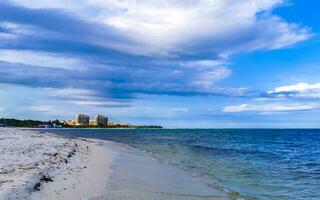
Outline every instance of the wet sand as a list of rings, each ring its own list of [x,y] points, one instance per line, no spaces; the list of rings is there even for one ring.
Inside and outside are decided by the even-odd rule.
[[[150,155],[123,144],[110,142],[106,142],[106,146],[112,150],[114,158],[114,163],[112,166],[112,172],[109,179],[108,190],[107,192],[92,199],[95,200],[108,199],[117,200],[119,199],[134,200],[197,200],[205,199],[220,200],[231,199],[230,194],[217,188],[211,187],[198,179],[190,176],[183,171],[172,166],[161,163],[150,156]]]

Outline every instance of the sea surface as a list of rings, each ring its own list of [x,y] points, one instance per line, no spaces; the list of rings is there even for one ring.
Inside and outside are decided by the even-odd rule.
[[[320,200],[320,130],[282,129],[156,129],[152,130],[144,129],[48,129],[47,131],[55,134],[69,136],[103,139],[126,144],[146,152],[164,164],[171,165],[182,170],[210,186],[226,191],[235,199],[290,200]]]

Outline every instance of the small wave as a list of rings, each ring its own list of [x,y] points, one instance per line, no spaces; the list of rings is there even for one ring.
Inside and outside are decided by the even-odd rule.
[[[237,149],[222,148],[216,147],[211,147],[199,145],[189,145],[190,148],[194,150],[199,152],[203,151],[208,152],[212,152],[216,154],[231,155],[237,155],[241,154],[252,155],[259,155],[263,156],[272,157],[272,158],[276,156],[276,154],[273,154],[268,152],[264,152],[256,150]]]
[[[310,162],[303,164],[307,167],[311,167],[309,168],[314,167],[320,167],[320,163],[314,162]]]

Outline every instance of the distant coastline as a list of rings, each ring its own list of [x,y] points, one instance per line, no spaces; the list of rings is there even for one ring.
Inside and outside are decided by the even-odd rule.
[[[121,128],[145,129],[161,129],[164,127],[157,125],[136,125],[128,124],[112,123],[112,122],[105,125],[72,125],[68,124],[65,120],[52,120],[47,121],[33,120],[29,119],[27,120],[23,120],[11,118],[0,118],[0,127],[25,128],[97,128],[95,129],[104,128],[108,128],[112,129],[112,128],[116,129]]]

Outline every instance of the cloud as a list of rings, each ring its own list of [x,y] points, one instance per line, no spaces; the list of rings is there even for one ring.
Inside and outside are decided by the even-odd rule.
[[[16,50],[1,49],[0,54],[0,61],[1,61],[18,64],[29,65],[37,67],[45,67],[49,68],[66,69],[80,70],[85,68],[86,62],[76,58],[71,58],[71,57],[59,54],[36,51]]]
[[[194,82],[194,84],[202,86],[206,88],[210,88],[211,87],[218,81],[223,79],[227,77],[231,74],[231,70],[225,67],[216,67],[216,68],[204,72],[199,74],[197,78]]]
[[[73,104],[80,106],[84,106],[101,107],[129,107],[130,105],[129,103],[110,100],[108,101],[104,100],[88,101],[89,100],[84,101],[74,100],[76,101],[72,101],[72,105]]]
[[[14,47],[28,49],[51,48],[47,46],[51,43],[50,47],[55,46],[54,42],[60,41],[77,43],[79,45],[83,43],[85,44],[103,48],[107,48],[111,47],[115,49],[121,46],[131,45],[133,41],[129,41],[122,33],[111,27],[97,22],[89,22],[78,17],[70,13],[60,9],[51,9],[45,8],[33,9],[17,5],[10,4],[9,1],[2,1],[0,4],[0,23],[5,31],[10,32],[16,36],[16,40],[10,43],[4,41],[0,41],[0,47],[9,49]]]
[[[79,113],[87,113],[93,116],[99,113],[109,113],[113,110],[118,110],[131,107],[131,103],[126,100],[119,100],[106,97],[103,93],[99,93],[94,90],[74,88],[35,88],[13,84],[0,84],[0,108],[5,108],[1,114],[6,117],[24,118],[41,119],[68,119],[72,118]]]
[[[18,34],[22,35],[31,34],[35,31],[36,27],[31,26],[22,24],[18,24],[10,22],[4,21],[3,20],[0,24],[0,26],[4,31],[13,36],[17,36]]]
[[[259,104],[244,104],[232,106],[228,106],[224,107],[223,112],[230,113],[251,112],[266,113],[289,112],[306,111],[310,111],[320,109],[320,104],[311,101],[316,100],[320,98],[320,83],[316,83],[312,84],[302,82],[293,85],[289,85],[277,87],[272,90],[265,92],[258,92],[256,96],[252,96],[256,101],[261,103]],[[287,103],[283,101],[291,101],[293,100],[308,100],[301,103]],[[270,103],[271,100],[277,100],[278,103]]]
[[[171,54],[186,54],[193,55],[201,53],[209,53],[213,55],[223,55],[246,51],[251,51],[261,49],[276,49],[288,46],[310,38],[309,30],[296,24],[286,22],[278,16],[270,14],[273,9],[283,4],[284,0],[250,0],[246,1],[236,0],[219,0],[215,1],[207,0],[174,0],[169,2],[165,0],[154,1],[146,0],[137,1],[131,0],[99,0],[93,1],[89,0],[69,1],[53,0],[49,2],[37,0],[28,1],[20,0],[10,0],[17,6],[22,6],[29,9],[28,12],[40,10],[46,11],[50,10],[55,11],[59,10],[73,17],[66,19],[69,24],[90,42],[128,52],[134,54],[167,56]],[[58,26],[57,22],[50,26],[41,23],[42,28],[68,33],[73,29]],[[109,32],[115,32],[123,39],[113,42],[105,39],[111,36]],[[71,22],[81,23],[81,27],[91,27],[90,31],[80,28]],[[55,17],[56,22],[61,18]]]
[[[13,84],[0,84],[0,88],[3,92],[8,91],[16,91],[19,93],[12,96],[19,95],[20,92],[28,96],[24,97],[18,97],[20,98],[27,98],[34,97],[37,101],[37,97],[40,100],[45,100],[47,99],[52,101],[75,106],[81,106],[104,107],[130,107],[130,102],[127,100],[112,98],[109,97],[103,93],[91,89],[75,88],[67,87],[69,88],[52,88],[44,87],[34,89],[30,87]],[[42,106],[42,103],[39,107],[37,104],[30,107],[35,111],[41,111],[43,112],[52,108],[52,110],[54,109],[53,105],[46,105]]]
[[[302,82],[294,85],[290,85],[278,87],[270,91],[268,91],[268,95],[279,98],[292,98],[311,99],[319,99],[320,97],[320,83],[316,83],[312,84]]]
[[[314,103],[292,103],[290,104],[282,104],[284,105],[279,104],[261,105],[252,105],[244,104],[232,106],[226,106],[223,110],[223,112],[230,113],[249,112],[260,112],[264,113],[273,112],[286,112],[305,111],[309,111],[313,110],[320,109],[320,104]]]
[[[214,86],[216,82],[217,82],[230,76],[232,72],[229,68],[225,66],[227,63],[227,61],[222,59],[217,59],[215,60],[199,60],[185,61],[180,63],[182,69],[186,69],[189,71],[193,71],[194,77],[193,81],[192,82],[195,86],[199,86],[203,88],[210,88]],[[177,74],[178,73],[182,71],[177,70]]]
[[[51,113],[49,114],[56,113],[59,109],[57,107],[50,105],[35,105],[30,107],[30,111],[37,112],[38,112]]]
[[[227,90],[219,87],[219,81],[230,76],[231,70],[224,66],[219,64],[205,65],[194,61],[181,63],[180,61],[160,62],[156,63],[151,59],[145,59],[141,64],[133,59],[131,63],[129,58],[124,57],[118,61],[113,61],[108,64],[108,60],[100,59],[98,63],[92,59],[83,61],[83,58],[74,58],[66,56],[60,57],[55,54],[51,54],[47,57],[41,58],[44,62],[40,67],[41,63],[37,62],[37,66],[25,64],[31,64],[38,59],[28,60],[26,55],[26,61],[22,58],[11,57],[4,60],[9,61],[13,63],[1,62],[1,52],[0,55],[0,74],[2,83],[22,84],[34,87],[70,88],[89,89],[101,93],[110,98],[123,98],[130,99],[140,94],[159,94],[182,95],[198,95],[221,94],[227,95],[227,91],[236,94],[231,89]],[[60,65],[50,65],[58,62],[63,63]],[[56,58],[58,59],[50,63],[46,62]],[[122,64],[123,59],[127,59],[127,63]],[[82,70],[78,70],[82,65]]]
[[[320,83],[313,84],[303,83],[299,83],[295,85],[283,86],[275,88],[274,91],[275,93],[284,92],[302,92],[316,89],[320,89]]]
[[[95,90],[76,88],[43,88],[42,90],[47,93],[49,97],[53,97],[57,99],[63,100],[67,102],[76,106],[83,106],[104,107],[130,107],[130,103],[126,100],[119,100],[106,97],[105,94],[99,92]]]
[[[308,39],[311,33],[309,29],[294,23],[290,23],[272,13],[273,9],[284,4],[283,0],[213,0],[161,0],[157,1],[143,0],[139,1],[129,0],[72,0],[68,1],[60,0],[43,1],[39,0],[6,0],[0,2],[0,83],[17,84],[47,92],[46,98],[67,101],[70,105],[94,107],[113,107],[130,106],[131,101],[145,95],[155,94],[160,95],[210,95],[252,97],[258,96],[257,92],[252,92],[245,88],[230,87],[222,85],[222,81],[231,77],[232,73],[229,64],[233,54],[253,51],[283,48]]]

